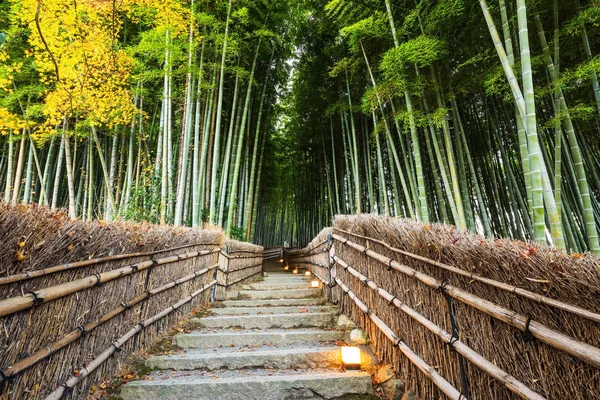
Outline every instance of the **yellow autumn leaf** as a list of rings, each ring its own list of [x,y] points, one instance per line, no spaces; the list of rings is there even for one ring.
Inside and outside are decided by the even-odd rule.
[[[21,251],[17,250],[16,253],[16,260],[19,261],[23,261],[26,257]]]

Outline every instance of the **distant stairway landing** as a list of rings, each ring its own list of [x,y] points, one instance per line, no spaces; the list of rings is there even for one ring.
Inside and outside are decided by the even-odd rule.
[[[190,333],[173,336],[174,344],[184,349],[181,354],[154,356],[147,360],[147,365],[157,371],[151,373],[150,379],[131,382],[122,388],[121,397],[126,400],[148,400],[152,399],[181,400],[201,399],[220,400],[254,400],[331,399],[350,400],[375,398],[370,373],[355,371],[342,371],[341,348],[335,343],[346,339],[347,332],[335,329],[337,309],[321,296],[321,289],[310,289],[310,280],[306,277],[280,272],[268,272],[262,282],[245,285],[242,290],[227,293],[228,300],[221,302],[223,307],[211,309],[213,315],[196,321],[203,329]]]

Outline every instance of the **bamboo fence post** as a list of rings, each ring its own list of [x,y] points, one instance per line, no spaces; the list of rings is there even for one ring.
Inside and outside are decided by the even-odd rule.
[[[0,285],[3,285],[47,275],[72,269],[84,267],[129,258],[151,256],[166,252],[179,250],[190,247],[199,246],[216,246],[216,244],[200,244],[190,244],[167,249],[145,252],[130,253],[85,260],[58,265],[44,269],[27,272],[4,277],[0,277]]]
[[[29,308],[39,304],[47,303],[66,296],[100,284],[103,284],[147,269],[154,265],[162,265],[179,261],[195,257],[206,256],[219,250],[217,249],[187,253],[183,255],[176,255],[139,263],[113,270],[88,276],[83,278],[34,291],[23,295],[0,300],[0,317],[4,317]]]
[[[600,369],[600,349],[570,337],[529,318],[452,285],[445,285],[444,291],[455,299],[482,312],[525,332],[529,331],[534,337],[551,346],[575,357],[595,367]],[[433,277],[415,270],[409,267],[364,247],[334,233],[334,239],[390,267],[399,272],[416,279],[430,287],[438,289],[442,286],[442,282]]]
[[[505,291],[519,295],[526,298],[570,313],[600,323],[600,314],[591,311],[580,307],[565,303],[537,293],[515,286],[481,276],[450,265],[446,264],[403,250],[393,247],[382,241],[362,235],[355,234],[339,228],[333,228],[346,234],[375,242],[385,247],[393,252],[398,253],[454,273]]]
[[[356,296],[337,276],[335,280],[345,294],[349,296],[356,304],[375,324],[388,339],[393,342],[396,347],[425,375],[445,394],[451,399],[461,400],[465,397],[443,377],[431,366],[415,353],[379,318],[359,299]]]
[[[129,340],[139,332],[148,326],[158,321],[192,300],[200,294],[217,283],[214,279],[208,284],[172,305],[151,317],[140,322],[133,328],[114,342],[96,358],[78,372],[77,376],[73,376],[46,397],[46,400],[60,400],[65,392],[73,388],[112,356],[116,352]]]
[[[45,346],[28,357],[22,359],[8,368],[1,371],[3,378],[2,380],[9,379],[19,374],[43,360],[49,358],[63,348],[79,339],[86,333],[90,332],[104,323],[121,314],[136,305],[158,294],[203,275],[217,268],[219,264],[215,264],[188,275],[176,279],[164,285],[141,294],[120,305],[114,309],[100,316],[95,320],[81,326],[67,334],[58,340],[51,343]]]
[[[392,304],[412,318],[427,329],[436,335],[444,342],[448,344],[459,353],[493,378],[499,381],[509,390],[524,399],[539,400],[545,400],[545,398],[532,390],[513,376],[509,374],[485,358],[461,341],[455,338],[450,334],[419,313],[402,302],[395,296],[386,291],[370,280],[355,269],[351,267],[343,260],[334,255],[334,260],[362,283],[364,283],[370,288],[391,304]]]

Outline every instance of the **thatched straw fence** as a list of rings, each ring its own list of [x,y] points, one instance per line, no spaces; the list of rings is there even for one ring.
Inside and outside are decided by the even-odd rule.
[[[392,363],[398,374],[424,398],[513,399],[600,399],[600,260],[592,255],[566,254],[541,245],[504,240],[488,240],[474,234],[443,225],[426,225],[413,221],[371,215],[367,216],[337,216],[332,231],[324,231],[304,250],[285,254],[288,262],[309,268],[325,282],[324,289],[331,300],[338,303],[341,311],[367,330],[373,347],[383,361]]]
[[[281,247],[275,247],[273,248],[265,249],[263,253],[264,254],[264,258],[265,260],[270,259],[279,259],[283,257],[283,248]]]
[[[215,298],[217,288],[226,288],[233,279],[241,282],[259,277],[262,247],[227,240],[222,231],[153,226],[145,224],[70,221],[63,213],[55,213],[45,208],[0,205],[0,316],[2,323],[0,338],[0,399],[86,398],[91,386],[112,375],[133,352],[147,348],[162,334],[172,328],[197,306]],[[230,263],[228,257],[242,257]]]

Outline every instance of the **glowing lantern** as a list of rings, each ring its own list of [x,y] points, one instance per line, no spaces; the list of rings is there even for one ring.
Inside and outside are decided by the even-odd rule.
[[[344,346],[342,349],[342,360],[346,368],[350,370],[359,370],[361,363],[361,358],[360,349],[357,347]]]
[[[294,269],[293,272],[293,274],[298,274],[298,269]]]
[[[278,261],[281,263],[285,262],[284,261],[284,259],[282,258]]]
[[[289,266],[286,265],[284,268],[284,270],[287,270],[285,271],[289,270]]]
[[[314,288],[319,288],[320,284],[319,286],[320,282],[318,280],[314,280],[312,281],[311,282],[311,287]]]
[[[305,270],[305,275],[307,276],[311,276],[311,272],[307,270],[306,272]]]

